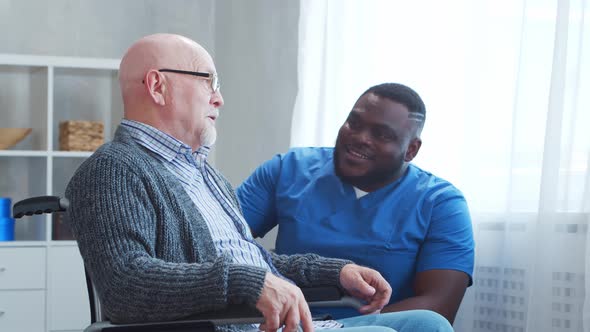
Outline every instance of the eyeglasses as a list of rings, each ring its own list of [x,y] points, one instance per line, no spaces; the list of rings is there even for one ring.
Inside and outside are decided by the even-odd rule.
[[[217,73],[210,73],[202,72],[188,71],[171,69],[167,69],[163,68],[165,69],[160,69],[157,71],[162,72],[168,72],[175,73],[192,75],[200,77],[205,77],[209,79],[213,92],[215,92],[219,91],[220,87],[220,85]]]

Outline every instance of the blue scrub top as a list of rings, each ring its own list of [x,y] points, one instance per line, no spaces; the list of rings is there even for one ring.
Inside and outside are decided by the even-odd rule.
[[[410,164],[405,175],[397,181],[357,199],[354,189],[351,185],[342,182],[335,174],[333,162],[333,148],[295,148],[264,163],[236,190],[246,219],[255,235],[260,237],[279,224],[275,251],[280,254],[315,253],[323,256],[349,259],[358,264],[378,270],[391,285],[393,291],[390,304],[414,295],[412,284],[416,272],[434,269],[449,269],[462,271],[469,275],[471,284],[474,262],[474,245],[471,220],[466,202],[461,192],[448,182]],[[331,310],[330,314],[336,318],[358,315],[354,310]]]

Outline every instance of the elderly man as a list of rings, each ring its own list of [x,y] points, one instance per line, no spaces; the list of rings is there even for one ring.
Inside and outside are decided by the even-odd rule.
[[[258,168],[236,191],[246,218],[255,236],[261,236],[279,224],[276,252],[282,254],[311,253],[351,260],[379,271],[394,289],[391,300],[381,312],[396,312],[394,318],[399,319],[400,325],[389,325],[398,330],[408,321],[440,321],[432,312],[440,313],[452,324],[467,287],[471,284],[474,261],[474,243],[470,216],[466,201],[461,192],[450,183],[410,163],[421,148],[420,136],[425,120],[425,106],[418,94],[409,87],[394,83],[384,83],[370,88],[359,97],[339,131],[334,148],[296,148],[273,158]],[[334,309],[332,315],[341,318],[358,314],[352,310]],[[428,309],[431,311],[417,311],[413,309]]]
[[[104,145],[81,165],[67,187],[66,196],[71,200],[68,216],[86,266],[104,303],[106,314],[115,322],[123,323],[178,319],[198,313],[225,308],[231,304],[245,304],[256,307],[264,316],[265,321],[259,328],[272,332],[283,326],[286,331],[293,331],[301,324],[305,332],[314,329],[308,306],[300,290],[293,282],[300,286],[336,285],[367,302],[361,310],[365,314],[380,310],[389,299],[392,290],[377,271],[356,265],[347,260],[329,259],[314,255],[279,256],[266,251],[254,241],[241,213],[232,188],[222,175],[207,163],[207,154],[216,137],[215,121],[223,101],[213,60],[206,50],[194,41],[178,35],[157,34],[142,38],[130,47],[121,62],[119,76],[124,106],[124,118],[117,130],[113,141]],[[386,327],[367,327],[358,330],[393,331]],[[241,330],[244,326],[225,326],[230,330]]]

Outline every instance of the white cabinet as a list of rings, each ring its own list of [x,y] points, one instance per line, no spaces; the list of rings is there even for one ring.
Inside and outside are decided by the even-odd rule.
[[[88,295],[85,280],[83,273],[84,269],[83,262],[76,246],[52,246],[48,252],[48,288],[47,292],[48,324],[49,330],[55,331],[60,330],[75,330],[90,325],[90,319]]]
[[[36,332],[45,330],[45,292],[40,290],[35,291],[31,290],[16,290],[12,291],[0,291],[0,331],[13,332]]]
[[[0,54],[0,128],[32,128],[32,132],[22,141],[10,149],[0,151],[0,197],[10,197],[14,202],[31,196],[48,195],[63,196],[68,182],[75,170],[92,152],[59,151],[59,122],[67,120],[101,121],[104,125],[105,141],[111,140],[116,126],[122,118],[122,105],[117,77],[119,60],[64,57]],[[55,215],[38,215],[17,220],[15,227],[15,241],[0,242],[0,331],[26,331],[37,332],[81,330],[89,324],[89,308],[82,261],[75,241],[63,241],[62,233],[52,229]]]
[[[35,247],[31,248],[3,248],[0,251],[0,290],[36,289],[44,289],[46,281],[45,275],[46,249],[42,247]]]
[[[45,276],[46,248],[42,247],[36,247],[24,248],[0,248],[0,331],[44,331],[45,321],[45,294],[46,280]]]

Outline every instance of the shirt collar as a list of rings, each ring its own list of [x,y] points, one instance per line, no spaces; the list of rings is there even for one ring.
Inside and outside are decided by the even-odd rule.
[[[204,167],[208,156],[210,151],[210,148],[206,146],[202,146],[191,154],[193,155],[193,156],[196,161],[198,166],[200,167]]]
[[[128,128],[133,139],[138,143],[161,157],[168,162],[172,161],[178,155],[191,155],[198,160],[205,160],[209,154],[210,148],[203,146],[193,152],[192,151],[191,147],[170,135],[158,129],[147,124],[127,119],[123,119],[120,124]]]

